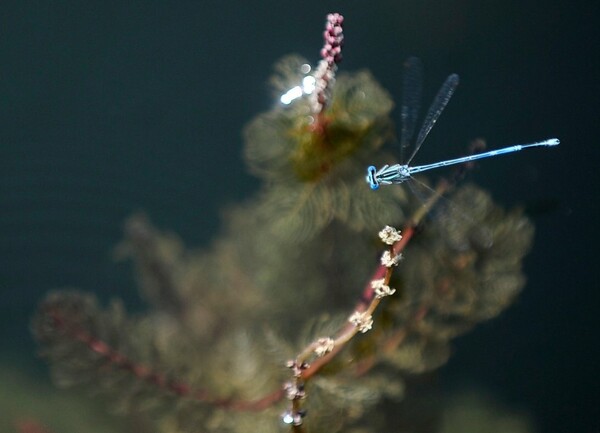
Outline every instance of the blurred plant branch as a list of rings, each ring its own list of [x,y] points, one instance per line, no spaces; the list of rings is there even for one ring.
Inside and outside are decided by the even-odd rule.
[[[327,17],[321,62],[315,71],[299,56],[288,56],[278,63],[271,81],[279,102],[269,111],[258,115],[245,129],[245,156],[250,170],[264,181],[257,196],[227,210],[222,231],[205,251],[188,251],[177,236],[155,229],[145,216],[135,215],[125,225],[125,239],[116,250],[119,258],[132,258],[141,297],[149,304],[146,312],[128,314],[120,301],[114,301],[104,310],[93,296],[72,290],[52,293],[41,303],[31,325],[43,353],[50,361],[54,381],[61,386],[85,385],[95,393],[107,393],[118,412],[144,414],[159,433],[207,431],[268,433],[280,431],[281,401],[288,400],[282,419],[296,432],[305,431],[305,414],[311,431],[336,432],[390,415],[386,401],[402,399],[404,388],[403,375],[437,369],[448,359],[450,342],[479,322],[496,316],[510,304],[525,283],[520,264],[531,243],[533,228],[519,210],[506,212],[496,206],[486,193],[470,185],[454,189],[454,182],[441,181],[424,202],[396,187],[371,193],[360,174],[369,163],[394,160],[380,148],[394,137],[391,97],[368,72],[335,75],[341,56],[343,16],[332,14]],[[438,217],[425,221],[443,195],[452,190],[452,206],[438,210]],[[375,263],[380,248],[375,235],[380,229],[379,238],[389,246]],[[367,281],[357,302],[351,293]],[[402,272],[392,272],[402,257]],[[460,209],[469,209],[468,219]]]

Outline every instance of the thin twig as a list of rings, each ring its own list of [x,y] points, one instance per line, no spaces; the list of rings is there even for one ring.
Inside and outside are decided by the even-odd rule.
[[[440,182],[435,190],[435,194],[425,203],[415,213],[405,225],[402,231],[402,239],[394,244],[391,249],[394,255],[401,254],[408,244],[415,232],[415,229],[421,221],[447,190],[450,185],[446,182]],[[358,333],[358,329],[353,324],[347,324],[338,332],[335,341],[335,347],[330,353],[312,362],[309,367],[302,371],[302,379],[307,380],[316,374],[319,370],[330,362],[354,336]],[[364,289],[360,299],[355,307],[355,311],[370,313],[374,312],[380,301],[374,295],[374,290],[370,283],[371,281],[384,278],[385,284],[388,284],[393,273],[393,267],[387,267],[379,265]],[[301,351],[297,359],[301,362],[305,362],[307,358],[314,350],[315,341]]]
[[[71,323],[56,309],[52,309],[46,312],[51,319],[54,327],[65,332],[70,337],[88,347],[88,349],[99,355],[117,368],[130,372],[137,378],[178,396],[192,399],[207,404],[224,409],[244,411],[261,411],[271,406],[282,399],[284,394],[282,389],[273,392],[259,399],[249,401],[230,398],[214,398],[211,392],[202,389],[194,388],[184,381],[171,378],[162,373],[157,372],[148,366],[134,361],[111,346],[104,341],[93,335],[82,327]]]

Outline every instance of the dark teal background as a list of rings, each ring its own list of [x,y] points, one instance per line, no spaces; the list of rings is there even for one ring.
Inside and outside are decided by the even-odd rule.
[[[537,226],[535,246],[525,263],[528,285],[515,305],[504,315],[456,342],[454,357],[441,372],[443,391],[471,382],[486,387],[511,406],[531,411],[541,432],[598,432],[600,408],[598,291],[599,141],[598,136],[599,72],[598,8],[593,1],[372,1],[57,1],[3,0],[0,9],[0,361],[33,359],[34,346],[26,328],[36,302],[50,289],[71,286],[98,293],[101,297],[122,296],[137,305],[129,267],[112,263],[111,250],[120,238],[123,220],[134,211],[145,210],[156,224],[179,233],[191,247],[206,245],[219,227],[219,210],[254,193],[259,183],[247,174],[241,156],[241,130],[246,121],[274,104],[266,84],[274,60],[293,51],[317,62],[325,13],[337,10],[346,16],[343,70],[369,68],[398,101],[401,91],[401,63],[408,55],[418,55],[425,65],[426,97],[430,100],[447,74],[457,72],[462,77],[458,91],[417,158],[419,163],[459,156],[471,138],[484,136],[492,148],[559,136],[562,142],[558,148],[532,151],[482,162],[472,177],[506,206],[527,205]]]

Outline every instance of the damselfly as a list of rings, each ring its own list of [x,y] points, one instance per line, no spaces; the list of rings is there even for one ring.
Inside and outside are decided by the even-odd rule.
[[[372,189],[377,190],[381,185],[400,184],[410,179],[413,174],[440,167],[464,163],[476,160],[514,152],[530,147],[547,146],[555,146],[559,144],[559,139],[555,138],[528,144],[516,145],[481,153],[419,166],[409,166],[413,159],[449,101],[459,82],[459,76],[453,73],[444,82],[429,109],[415,142],[413,151],[405,163],[384,166],[378,170],[373,166],[368,166],[366,180]],[[401,110],[401,137],[400,148],[401,154],[409,147],[414,132],[414,128],[418,115],[422,87],[421,82],[422,67],[420,61],[414,57],[408,59],[405,64],[405,70],[403,86],[403,98]]]

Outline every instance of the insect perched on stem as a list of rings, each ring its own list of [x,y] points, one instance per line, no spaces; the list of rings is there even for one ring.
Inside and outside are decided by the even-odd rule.
[[[415,142],[413,151],[405,163],[384,166],[378,170],[373,166],[368,166],[366,180],[372,190],[377,190],[381,185],[400,184],[412,178],[413,174],[437,168],[515,152],[531,147],[546,146],[555,146],[560,143],[559,139],[553,138],[538,142],[520,145],[515,145],[490,151],[418,166],[411,166],[410,164],[452,96],[459,82],[458,74],[451,74],[444,82],[429,109]],[[422,66],[417,58],[412,57],[406,61],[403,88],[403,98],[401,112],[401,154],[409,147],[414,131],[415,123],[417,119],[420,103]]]

